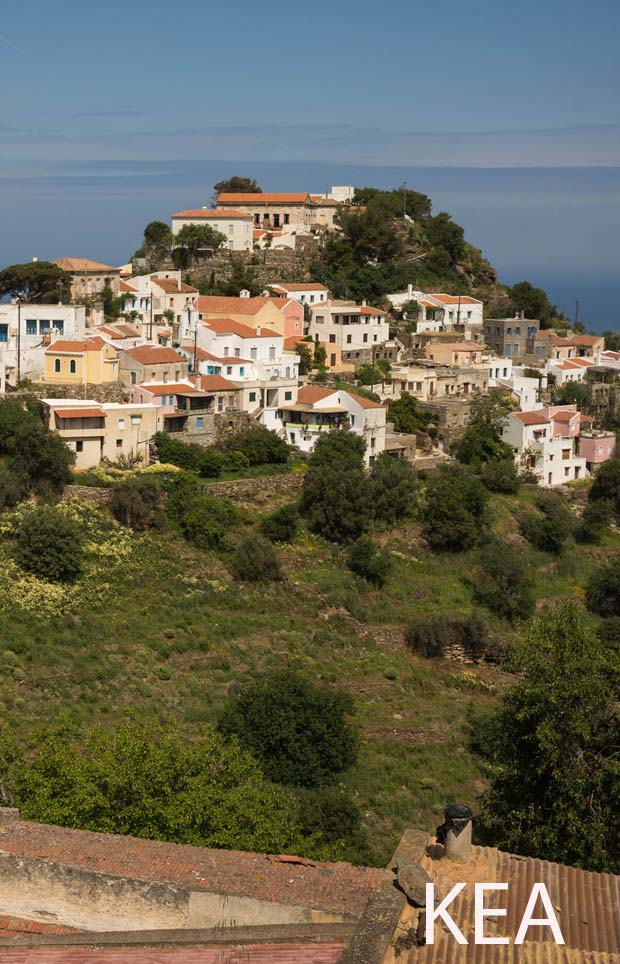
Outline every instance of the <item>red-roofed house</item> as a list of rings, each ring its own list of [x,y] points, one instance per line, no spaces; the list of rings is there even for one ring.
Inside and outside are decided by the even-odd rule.
[[[590,458],[586,458],[580,447],[581,414],[574,405],[561,406],[549,406],[533,411],[511,413],[506,418],[503,431],[503,440],[513,447],[516,463],[521,470],[532,472],[543,486],[552,486],[589,476],[587,461],[594,462],[593,453],[588,451]],[[609,456],[606,445],[600,445],[605,451],[600,453],[602,461]],[[599,453],[593,452],[598,457]]]
[[[68,275],[69,285],[69,291],[72,301],[84,303],[86,298],[91,302],[90,317],[90,322],[96,325],[104,323],[103,300],[104,289],[109,288],[113,296],[117,296],[119,292],[121,269],[91,259],[79,257],[63,257],[52,261]]]
[[[286,337],[296,335],[303,336],[304,308],[292,298],[286,299],[266,297],[236,297],[200,296],[197,300],[197,308],[201,319],[207,320],[221,318],[232,319],[255,328],[266,327]]]
[[[143,338],[151,339],[160,334],[162,328],[178,331],[182,328],[189,329],[193,326],[196,315],[194,308],[199,290],[182,281],[182,272],[178,270],[166,270],[133,277],[124,282],[120,292],[122,313],[129,315],[132,324],[139,327]]]
[[[44,382],[52,384],[92,385],[118,381],[119,376],[119,362],[117,348],[99,336],[80,340],[55,339],[45,350],[45,363]]]
[[[120,368],[119,377],[122,383],[127,386],[139,385],[144,382],[171,383],[177,383],[187,378],[189,367],[187,358],[171,348],[145,344],[120,351]]]
[[[303,283],[282,283],[272,284],[268,287],[278,299],[293,299],[303,304],[316,304],[321,303],[327,300],[329,292],[325,286],[315,282]]]
[[[225,246],[228,250],[241,251],[251,251],[253,246],[253,230],[254,220],[253,215],[247,212],[232,209],[220,210],[213,210],[206,208],[201,208],[181,211],[172,215],[172,234],[176,236],[185,225],[207,225],[219,232],[226,238]]]
[[[287,441],[305,452],[311,452],[321,434],[329,430],[348,429],[364,438],[366,445],[365,460],[368,465],[372,465],[377,455],[385,450],[386,432],[386,410],[382,405],[350,392],[312,386],[307,386],[299,389],[296,402],[282,404],[277,414],[277,423],[284,427]]]
[[[346,304],[335,304],[329,301],[311,307],[311,317],[308,332],[315,341],[340,347],[342,354],[342,361],[358,365],[372,360],[374,351],[389,341],[389,325],[383,310],[364,305]]]
[[[252,214],[254,228],[267,230],[302,231],[309,232],[317,223],[318,206],[308,192],[294,193],[263,193],[249,194],[224,192],[218,196],[217,205],[218,210],[234,210]]]
[[[419,306],[417,317],[417,331],[442,331],[456,329],[473,329],[481,334],[483,319],[483,301],[467,295],[429,294],[416,289],[410,283],[405,291],[386,295],[393,308],[401,309],[409,302],[416,301]]]
[[[76,456],[76,467],[82,469],[98,467],[104,459],[112,463],[121,457],[138,459],[147,465],[149,458],[149,441],[162,425],[158,420],[158,411],[155,406],[147,404],[98,403],[91,399],[42,399],[41,403],[50,429],[57,432]]]

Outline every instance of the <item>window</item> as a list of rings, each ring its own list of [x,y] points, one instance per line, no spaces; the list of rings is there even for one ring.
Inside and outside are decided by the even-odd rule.
[[[336,356],[335,354],[331,354],[330,357],[330,366],[334,367],[336,364]]]
[[[295,433],[293,432],[290,433],[290,438],[291,444],[295,444]]]
[[[116,441],[116,447],[121,449],[123,442],[122,438],[117,438]]]
[[[257,225],[261,224],[260,223],[260,213],[255,213],[254,216],[254,223]]]
[[[292,393],[291,391],[287,391],[284,393],[284,397],[285,401],[291,401],[292,399]]]
[[[279,228],[280,226],[280,214],[274,213],[273,218],[273,223],[275,228]]]
[[[76,362],[73,358],[70,362],[70,373],[75,375],[76,371]]]
[[[119,418],[118,426],[120,430],[123,430],[125,427],[125,418]]]
[[[36,335],[37,331],[37,324],[36,320],[32,319],[26,319],[26,335]]]
[[[225,357],[229,355],[229,347],[227,346],[225,346],[223,352],[223,354]]]
[[[77,441],[76,442],[76,452],[82,452],[83,450],[83,441],[79,440]]]
[[[60,335],[64,334],[64,321],[62,320],[58,320],[54,321],[54,326],[57,330]]]
[[[564,470],[564,475],[565,477],[569,477],[570,473],[570,467],[565,467]]]
[[[231,224],[229,224],[228,231],[229,235],[232,237],[234,233],[234,226],[231,222]]]
[[[285,225],[289,225],[290,223],[290,215],[286,213],[283,215],[284,219],[284,223]]]
[[[314,319],[315,323],[319,324],[323,324],[324,320],[324,316],[316,316]],[[335,323],[338,323],[338,317],[334,318]]]
[[[203,417],[197,417],[196,422],[196,426],[199,430],[203,428]]]
[[[363,342],[367,342],[368,340],[368,333],[364,333],[363,336]]]
[[[521,334],[520,327],[515,327],[514,332],[515,335],[518,336]]]
[[[274,346],[270,346],[269,351],[269,361],[275,361],[276,354],[276,350]]]
[[[175,370],[175,381],[178,382],[180,378],[180,370]]]
[[[253,360],[257,359],[257,349],[258,348],[255,347],[251,348],[250,353],[251,360]]]
[[[349,418],[351,427],[353,427],[355,423],[355,415],[350,415],[350,417]]]
[[[239,375],[240,377],[244,376],[245,370],[244,366],[240,366],[239,371]]]
[[[54,370],[56,373],[60,373],[61,369],[61,359],[57,358],[54,363]]]
[[[252,402],[256,402],[256,393],[257,392],[253,391],[249,393],[249,401]]]
[[[371,449],[375,449],[376,443],[376,439],[373,437],[371,437],[370,444]]]
[[[50,330],[51,326],[51,322],[48,320],[39,320],[39,333],[42,334]]]
[[[0,324],[0,343],[4,343],[8,342],[8,324]]]
[[[228,246],[229,250],[233,250],[234,246],[234,241],[231,237],[228,241]]]
[[[131,378],[131,383],[132,385],[136,385],[137,381],[137,376],[135,371],[130,372]]]
[[[310,295],[310,303],[314,303],[315,299],[314,295]]]
[[[331,343],[335,343],[336,339],[336,338],[335,334],[330,334],[329,337],[329,342]]]
[[[570,457],[570,449],[563,449],[562,452],[562,459],[567,461]]]
[[[134,425],[139,425],[141,424],[142,416],[140,415],[132,415],[131,418],[131,424]]]
[[[168,373],[166,372],[164,372],[163,377],[163,383],[166,384],[168,383]]]
[[[222,412],[223,410],[224,404],[224,400],[223,396],[219,396],[218,399],[218,412]]]
[[[508,335],[512,335],[512,327],[507,327],[506,330],[506,334]]]
[[[235,357],[240,357],[240,348],[236,348],[235,347],[234,352]]]
[[[347,334],[346,339],[346,343],[349,344],[351,343],[352,338],[351,334]]]

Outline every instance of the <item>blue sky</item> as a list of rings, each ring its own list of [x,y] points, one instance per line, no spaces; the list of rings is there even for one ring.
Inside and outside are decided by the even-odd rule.
[[[619,223],[618,181],[612,171],[620,167],[620,3],[608,1],[539,0],[510,5],[493,0],[368,3],[319,0],[311,5],[269,0],[228,5],[182,0],[136,0],[95,5],[69,0],[57,4],[33,0],[28,4],[12,4],[0,14],[0,217],[11,229],[0,233],[0,263],[19,259],[46,241],[41,256],[68,253],[121,258],[133,247],[135,225],[127,210],[129,182],[144,203],[139,216],[166,217],[176,197],[187,203],[206,203],[212,180],[203,186],[196,172],[184,181],[184,161],[205,162],[205,170],[253,172],[259,162],[269,163],[263,187],[320,190],[330,186],[322,176],[342,182],[354,176],[350,166],[375,168],[375,182],[386,187],[404,171],[412,187],[431,184],[437,205],[457,213],[470,236],[504,272],[566,280],[566,298],[571,277],[596,275],[610,283],[618,267],[606,245]],[[164,194],[159,194],[152,167],[166,162],[170,173]],[[84,206],[84,177],[99,200]],[[118,180],[121,162],[131,163],[121,189]],[[17,198],[30,214],[21,225]],[[46,200],[37,210],[34,199],[43,190]],[[442,169],[456,169],[448,185]],[[303,170],[309,180],[292,182]],[[55,231],[56,250],[47,250]],[[573,179],[568,169],[586,172]]]

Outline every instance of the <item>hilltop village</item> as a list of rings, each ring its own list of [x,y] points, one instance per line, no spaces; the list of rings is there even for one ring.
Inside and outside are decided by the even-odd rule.
[[[620,335],[588,333],[577,309],[569,319],[527,280],[508,288],[451,217],[415,191],[334,186],[322,193],[266,193],[249,178],[231,177],[189,210],[154,213],[134,254],[122,265],[105,264],[93,248],[0,269],[0,892],[0,962],[17,962],[395,964],[453,961],[618,961],[620,871],[618,748],[620,613]],[[508,946],[486,948],[480,938],[481,883],[502,891],[482,929]],[[457,890],[448,921],[437,905]]]

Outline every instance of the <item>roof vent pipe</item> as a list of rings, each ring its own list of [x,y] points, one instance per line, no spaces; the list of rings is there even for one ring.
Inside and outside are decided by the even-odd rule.
[[[467,806],[456,804],[449,804],[444,810],[444,822],[436,831],[437,842],[443,844],[445,858],[459,862],[468,862],[471,855],[472,833],[472,811]]]

